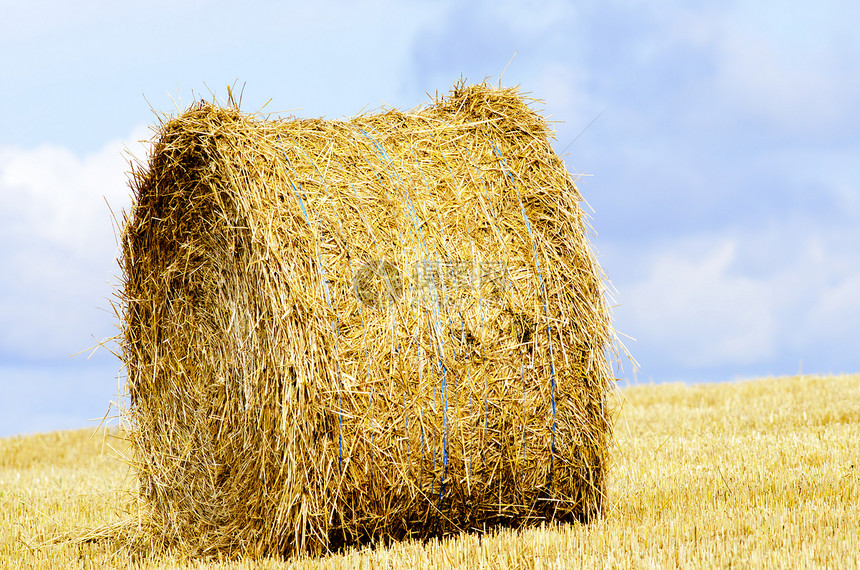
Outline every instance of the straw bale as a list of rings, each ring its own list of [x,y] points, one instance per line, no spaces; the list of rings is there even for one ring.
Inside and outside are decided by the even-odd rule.
[[[159,125],[149,161],[132,173],[134,204],[126,215],[123,237],[123,356],[130,404],[127,413],[140,487],[141,523],[157,540],[202,554],[224,552],[249,555],[317,553],[360,541],[446,534],[475,528],[554,521],[588,521],[600,512],[604,498],[607,449],[611,433],[606,397],[612,378],[607,352],[612,336],[602,274],[590,249],[580,196],[561,159],[552,151],[550,127],[516,89],[457,85],[447,96],[411,111],[385,110],[344,120],[270,119],[202,101]]]

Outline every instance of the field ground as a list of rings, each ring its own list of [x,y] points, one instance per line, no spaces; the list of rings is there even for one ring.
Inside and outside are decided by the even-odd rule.
[[[0,440],[0,568],[75,568],[132,567],[187,568],[636,568],[667,567],[860,568],[860,375],[775,378],[727,384],[636,386],[619,391],[614,457],[609,492],[610,507],[602,520],[587,526],[495,531],[485,535],[471,534],[423,543],[406,542],[379,549],[357,549],[319,559],[224,562],[193,562],[171,555],[150,555],[133,559],[123,547],[109,541],[48,543],[50,537],[119,520],[133,482],[126,466],[116,458],[104,433],[82,430]]]

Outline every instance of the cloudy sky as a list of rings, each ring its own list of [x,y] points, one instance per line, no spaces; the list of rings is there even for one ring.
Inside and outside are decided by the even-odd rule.
[[[636,381],[724,381],[757,376],[860,371],[860,104],[860,5],[855,1],[660,2],[648,1],[422,1],[216,2],[34,2],[5,5],[0,26],[0,348],[0,436],[82,426],[104,415],[117,395],[119,362],[107,349],[86,350],[117,332],[111,301],[118,274],[114,220],[130,202],[126,171],[131,156],[143,157],[155,111],[174,114],[196,98],[226,95],[226,85],[244,86],[243,109],[335,118],[386,105],[407,109],[429,101],[428,93],[445,92],[459,77],[517,85],[541,100],[557,131],[557,144],[591,209],[600,261],[615,288],[615,322],[641,369],[626,363],[619,376]]]

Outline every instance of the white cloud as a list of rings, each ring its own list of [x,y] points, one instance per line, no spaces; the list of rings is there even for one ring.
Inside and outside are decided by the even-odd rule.
[[[846,276],[822,290],[820,295],[812,302],[805,320],[805,328],[810,334],[823,340],[838,343],[850,338],[857,339],[860,317],[860,269],[856,269],[854,273]]]
[[[694,248],[692,252],[672,251],[661,252],[654,257],[647,276],[641,281],[627,287],[621,301],[629,307],[629,314],[638,335],[657,345],[671,358],[684,366],[699,367],[721,364],[743,364],[769,357],[773,353],[775,326],[772,307],[773,300],[766,283],[731,272],[732,263],[736,260],[739,243],[734,239],[720,239],[704,248]]]
[[[787,221],[752,230],[733,231],[681,238],[670,244],[653,245],[628,254],[645,258],[630,264],[639,268],[614,282],[619,291],[616,327],[639,341],[628,346],[646,370],[653,361],[659,369],[736,369],[751,365],[765,375],[771,367],[790,370],[803,355],[821,355],[826,347],[830,356],[842,360],[829,363],[836,368],[849,367],[856,361],[853,345],[844,339],[860,337],[860,251],[846,244],[860,243],[860,229],[840,227],[805,227]],[[623,255],[614,246],[608,249],[615,265]]]
[[[0,352],[14,359],[54,359],[68,356],[96,343],[92,337],[113,334],[111,315],[98,309],[110,310],[111,287],[109,283],[119,271],[116,262],[118,251],[111,211],[118,217],[131,201],[126,171],[130,168],[125,148],[143,158],[145,151],[136,141],[147,137],[148,131],[140,127],[129,138],[128,143],[114,140],[95,153],[80,158],[65,148],[46,146],[33,149],[0,148],[0,273],[8,277],[0,283]]]
[[[858,121],[854,106],[860,94],[860,78],[856,72],[860,59],[860,47],[854,23],[860,16],[856,3],[833,2],[802,5],[758,2],[739,4],[726,12],[717,27],[720,31],[716,47],[719,56],[718,87],[729,98],[754,115],[792,133],[805,134],[831,133],[850,124],[856,128]]]
[[[44,432],[60,429],[70,429],[97,426],[107,413],[115,414],[116,410],[109,403],[119,401],[120,386],[117,377],[117,365],[104,362],[97,363],[80,361],[58,365],[51,363],[12,365],[0,362],[0,384],[3,388],[3,397],[0,401],[0,438],[18,434]],[[108,418],[105,425],[116,425],[116,420]]]

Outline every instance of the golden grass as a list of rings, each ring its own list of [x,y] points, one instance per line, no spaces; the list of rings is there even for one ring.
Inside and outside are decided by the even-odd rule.
[[[608,491],[609,506],[603,519],[589,525],[566,525],[556,528],[507,529],[425,542],[405,541],[374,550],[354,548],[317,559],[203,562],[168,554],[131,559],[121,544],[108,541],[39,544],[59,533],[118,520],[117,512],[134,487],[127,467],[103,453],[102,437],[86,430],[0,440],[0,562],[14,568],[298,568],[641,568],[664,567],[857,568],[860,559],[860,375],[779,378],[728,384],[640,386],[619,392],[623,406],[615,423],[616,441]]]
[[[378,539],[454,534],[485,525],[585,520],[600,513],[610,432],[606,402],[613,374],[607,357],[613,338],[600,270],[590,249],[581,198],[562,160],[552,150],[549,125],[515,89],[460,85],[433,104],[410,111],[387,110],[344,120],[268,119],[202,101],[158,126],[150,159],[133,173],[134,201],[123,230],[122,350],[130,402],[126,415],[140,487],[142,524],[152,537],[197,553],[311,554]]]

